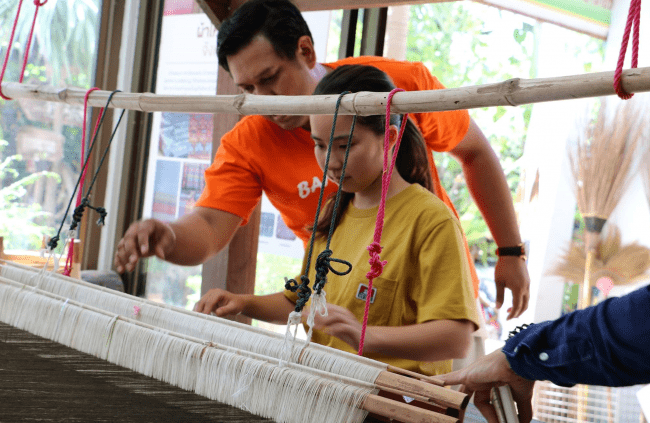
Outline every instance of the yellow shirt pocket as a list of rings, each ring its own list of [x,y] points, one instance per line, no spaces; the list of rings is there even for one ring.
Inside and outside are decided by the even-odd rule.
[[[368,326],[388,326],[390,317],[394,307],[395,295],[397,288],[397,282],[393,280],[380,277],[373,280],[371,298],[371,303],[369,309]],[[368,279],[363,279],[355,278],[350,281],[333,302],[334,303],[350,310],[357,318],[361,323],[363,320],[366,298],[368,294]],[[361,282],[352,283],[352,280]]]

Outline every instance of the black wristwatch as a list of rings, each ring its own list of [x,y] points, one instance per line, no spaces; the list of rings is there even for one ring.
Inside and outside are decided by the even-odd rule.
[[[500,247],[496,249],[496,255],[500,257],[503,256],[513,256],[520,257],[526,261],[526,251],[524,243],[521,243],[516,246],[504,247]]]

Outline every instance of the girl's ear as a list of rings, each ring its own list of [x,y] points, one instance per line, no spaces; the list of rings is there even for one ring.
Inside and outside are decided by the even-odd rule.
[[[399,128],[395,125],[390,125],[389,130],[389,138],[390,146],[393,147],[396,143],[399,132]]]

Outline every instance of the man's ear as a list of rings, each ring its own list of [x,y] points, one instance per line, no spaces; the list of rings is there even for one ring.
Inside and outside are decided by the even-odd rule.
[[[297,45],[296,56],[299,60],[304,61],[311,70],[316,64],[316,55],[311,37],[307,35],[303,35],[303,36],[299,38]]]

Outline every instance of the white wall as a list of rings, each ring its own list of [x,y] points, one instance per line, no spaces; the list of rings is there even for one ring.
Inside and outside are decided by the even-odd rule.
[[[526,197],[521,212],[521,225],[522,239],[530,244],[528,267],[531,280],[531,298],[529,308],[519,320],[506,323],[506,330],[524,322],[551,320],[560,317],[564,286],[562,279],[546,275],[568,246],[572,235],[576,203],[566,146],[567,136],[574,129],[577,118],[585,109],[588,100],[568,100],[555,102],[534,104],[524,152],[523,165],[526,177],[526,190],[528,198],[537,172],[539,171],[539,198],[530,204]],[[538,78],[572,75],[584,73],[582,61],[575,58],[575,50],[561,48],[567,30],[543,22],[540,27],[538,67]]]
[[[640,172],[636,173],[617,207],[609,218],[609,222],[617,225],[621,231],[622,242],[627,243],[636,241],[650,247],[650,212],[645,194],[645,190]],[[628,13],[630,0],[616,0],[612,12],[612,24],[607,42],[607,46],[605,55],[606,59],[605,63],[609,65],[606,70],[614,70],[618,59],[623,35]],[[650,66],[650,46],[648,42],[650,38],[650,31],[647,24],[650,20],[650,7],[641,8],[640,44],[638,66],[643,67]],[[630,101],[646,104],[650,103],[650,93],[634,94],[634,96]],[[632,36],[630,36],[624,67],[625,70],[631,66]]]
[[[527,209],[526,220],[522,221],[522,237],[530,243],[529,268],[531,279],[531,307],[517,322],[510,322],[507,326],[512,327],[521,322],[540,321],[558,318],[561,312],[563,282],[558,278],[545,275],[567,247],[571,236],[574,212],[576,205],[566,151],[565,141],[574,121],[583,108],[584,100],[534,104],[524,155],[524,166],[526,174],[526,191],[529,192],[538,168],[540,175],[538,202]],[[650,212],[640,173],[637,173],[609,221],[621,229],[623,243],[636,241],[650,247]],[[538,77],[548,77],[583,73],[585,71],[570,64],[575,62],[572,57],[563,57],[563,52],[557,49],[558,41],[552,36],[550,24],[542,24]],[[614,5],[610,35],[607,41],[604,69],[594,69],[594,71],[611,71],[615,69],[629,6],[629,0],[618,0]],[[649,39],[647,26],[641,28],[641,47],[639,57],[639,67],[650,65],[650,50],[644,41]],[[650,22],[650,9],[646,8],[642,10],[641,22]],[[636,94],[633,101],[650,101],[650,94]],[[631,39],[625,67],[630,67]]]

